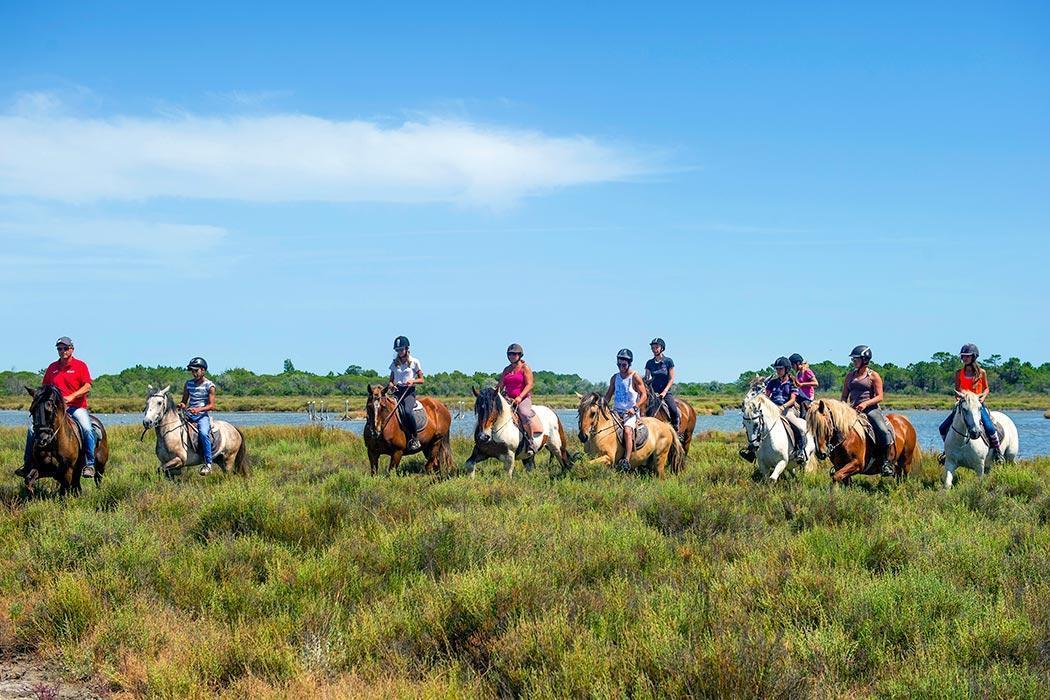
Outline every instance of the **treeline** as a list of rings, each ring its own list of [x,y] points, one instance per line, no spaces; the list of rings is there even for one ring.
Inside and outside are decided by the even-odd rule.
[[[210,376],[222,393],[234,396],[364,396],[368,383],[385,382],[387,374],[353,365],[340,372],[321,375],[297,370],[290,361],[285,361],[284,370],[278,374],[257,374],[241,367]],[[913,363],[903,367],[888,363],[871,365],[883,376],[887,392],[913,395],[950,393],[959,363],[957,355],[941,351],[926,361]],[[189,376],[183,368],[135,366],[116,374],[100,375],[94,378],[92,394],[96,396],[142,396],[148,383],[158,388],[169,384],[178,391]],[[992,390],[998,393],[1050,393],[1050,362],[1037,366],[1016,358],[1003,359],[993,354],[982,363],[988,373]],[[493,386],[498,378],[496,374],[453,372],[428,374],[420,393],[436,395],[467,395],[472,387]],[[592,382],[577,375],[535,371],[536,393],[542,395],[581,393],[605,388],[605,382]],[[678,383],[678,394],[695,396],[744,392],[755,374],[768,374],[772,370],[764,368],[742,373],[736,382]],[[838,391],[848,366],[825,361],[811,365],[823,390]],[[42,373],[0,371],[0,395],[21,394],[23,385],[36,386]]]

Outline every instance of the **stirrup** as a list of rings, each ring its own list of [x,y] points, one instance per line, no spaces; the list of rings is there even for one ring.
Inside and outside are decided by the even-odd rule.
[[[85,465],[82,469],[81,476],[88,478],[93,478],[95,475],[95,465]]]
[[[15,470],[14,473],[17,477],[23,478],[27,476],[31,470],[31,465],[26,464],[21,467]]]
[[[937,461],[939,465],[945,465],[946,461],[946,453],[942,450],[937,456]]]
[[[887,460],[882,465],[880,469],[880,476],[885,477],[896,477],[896,472],[891,462]]]
[[[209,475],[211,473],[213,466],[211,463],[207,463],[201,466],[199,471],[200,475],[205,476]]]
[[[998,465],[1005,463],[1005,459],[1002,452],[1001,448],[992,448],[992,463]]]
[[[414,437],[408,443],[406,448],[410,451],[417,451],[421,449],[421,444],[418,438]]]

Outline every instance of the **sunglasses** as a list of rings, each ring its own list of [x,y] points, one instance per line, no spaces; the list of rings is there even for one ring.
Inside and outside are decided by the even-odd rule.
[[[617,364],[619,366],[629,366],[629,363],[625,361],[618,361]]]
[[[61,352],[63,352],[67,350],[72,349],[72,346],[60,345],[56,345],[56,349]]]
[[[521,353],[513,352],[508,352],[507,355],[509,357],[517,357],[521,355]]]

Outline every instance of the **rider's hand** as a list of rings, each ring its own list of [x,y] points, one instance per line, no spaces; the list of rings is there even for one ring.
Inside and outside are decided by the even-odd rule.
[[[626,411],[626,416],[631,416],[635,415],[636,411],[634,408],[631,408]]]
[[[182,402],[181,402],[177,404],[177,408],[181,409],[185,409],[186,408],[186,404]]]
[[[663,392],[658,394],[659,398],[662,399],[666,398],[666,392]]]

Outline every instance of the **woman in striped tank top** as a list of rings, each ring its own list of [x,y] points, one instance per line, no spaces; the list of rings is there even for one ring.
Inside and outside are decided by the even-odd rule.
[[[209,475],[213,469],[212,454],[210,411],[215,409],[215,384],[204,376],[208,366],[206,361],[200,357],[195,357],[186,365],[193,378],[185,383],[181,402],[177,406],[185,409],[186,419],[196,424],[203,462],[199,471],[201,475]]]

